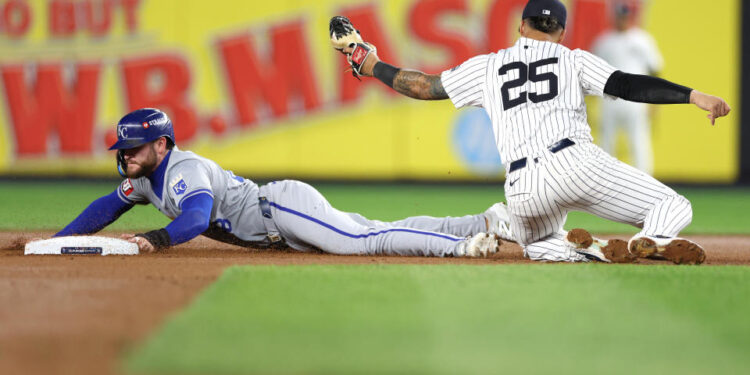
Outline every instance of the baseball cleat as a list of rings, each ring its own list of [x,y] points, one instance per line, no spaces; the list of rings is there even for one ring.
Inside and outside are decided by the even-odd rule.
[[[489,233],[478,233],[471,237],[466,239],[460,246],[456,253],[457,256],[476,257],[484,257],[496,253],[499,249],[501,242],[497,236]]]
[[[516,242],[510,229],[510,219],[507,208],[504,203],[500,202],[494,204],[485,211],[485,217],[487,221],[487,228],[489,233],[497,235],[504,240]]]
[[[630,252],[641,258],[648,258],[665,259],[671,261],[676,264],[702,264],[705,260],[705,252],[703,248],[696,243],[686,239],[679,238],[657,239],[646,237],[632,238],[629,244]]]
[[[627,242],[618,239],[606,240],[595,238],[587,231],[583,229],[574,229],[569,231],[566,237],[567,244],[574,248],[576,252],[592,260],[610,263],[630,263],[637,262],[637,257],[628,250]]]

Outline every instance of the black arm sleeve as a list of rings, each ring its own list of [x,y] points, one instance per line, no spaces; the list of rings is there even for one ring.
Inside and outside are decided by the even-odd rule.
[[[395,76],[401,69],[381,61],[376,63],[373,69],[373,76],[378,79],[389,87],[393,88],[393,83]]]
[[[670,104],[689,103],[692,89],[659,78],[643,75],[628,74],[618,70],[613,73],[607,81],[603,93],[613,96],[624,99],[629,101],[655,104]]]

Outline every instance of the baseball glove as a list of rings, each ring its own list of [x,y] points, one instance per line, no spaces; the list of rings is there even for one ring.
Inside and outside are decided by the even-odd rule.
[[[376,47],[369,43],[364,42],[359,31],[355,29],[351,22],[347,17],[341,16],[333,16],[329,23],[329,32],[331,41],[333,48],[347,56],[347,61],[351,67],[353,76],[358,79],[363,75],[371,75],[369,74],[363,74],[362,67],[367,59],[371,54],[375,55],[377,51]],[[343,51],[346,47],[347,51]]]

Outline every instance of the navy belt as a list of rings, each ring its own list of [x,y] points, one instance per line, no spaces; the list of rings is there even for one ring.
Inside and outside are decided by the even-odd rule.
[[[551,153],[556,153],[568,147],[575,145],[574,141],[568,138],[564,138],[549,146],[548,149]],[[527,159],[526,157],[511,162],[508,173],[510,173],[523,168],[527,165]]]
[[[268,219],[272,218],[270,204],[266,197],[259,197],[259,206],[263,217]]]
[[[271,245],[278,244],[283,240],[275,223],[272,218],[271,209],[270,203],[267,198],[260,196],[259,199],[259,207],[262,214],[263,219],[263,223],[266,229],[267,233],[267,240]]]

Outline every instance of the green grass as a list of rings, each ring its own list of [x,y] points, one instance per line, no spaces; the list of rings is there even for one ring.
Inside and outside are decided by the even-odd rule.
[[[2,181],[0,185],[0,229],[5,230],[60,230],[71,221],[87,207],[91,202],[100,197],[114,191],[119,183],[85,182],[12,182]],[[136,206],[128,212],[122,215],[119,220],[112,224],[108,229],[123,231],[130,231],[152,229],[165,226],[170,220],[152,207],[144,206]]]
[[[455,216],[481,212],[495,202],[505,200],[501,186],[410,185],[316,184],[320,191],[340,210],[358,212],[373,219],[394,220],[416,215]],[[0,230],[55,230],[61,228],[76,217],[91,201],[114,190],[116,183],[54,182],[14,182],[2,181],[0,187]],[[684,233],[717,234],[745,234],[750,232],[750,194],[750,189],[726,188],[689,188],[678,190],[693,202],[694,220]],[[164,226],[169,220],[151,207],[137,206],[108,228],[115,230],[145,230]],[[627,225],[614,223],[583,213],[570,213],[566,228],[585,227],[596,233],[635,233],[635,229]]]
[[[125,365],[128,372],[182,374],[299,373],[316,374],[400,373],[409,374],[531,374],[538,373],[679,374],[750,373],[750,320],[746,318],[750,303],[750,267],[601,266],[596,264],[556,265],[482,266],[258,266],[232,267],[185,310],[160,329],[144,346],[130,353]]]

